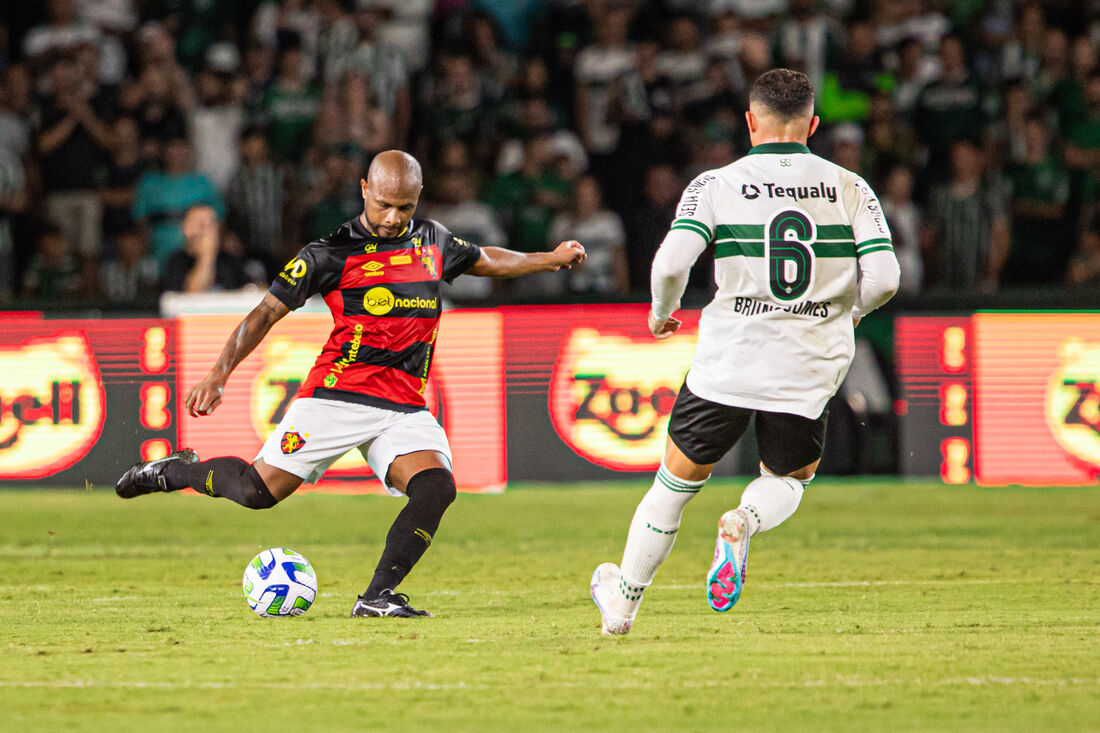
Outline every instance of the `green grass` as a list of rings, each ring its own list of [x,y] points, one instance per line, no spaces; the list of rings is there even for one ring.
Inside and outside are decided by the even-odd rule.
[[[708,610],[701,580],[710,562],[715,521],[738,497],[742,482],[714,481],[689,505],[678,543],[648,595],[631,636],[602,640],[586,586],[598,561],[617,560],[642,484],[524,488],[498,496],[462,496],[451,510],[432,549],[402,588],[438,617],[424,620],[348,619],[351,602],[373,569],[386,529],[402,502],[382,496],[301,495],[270,511],[256,512],[194,495],[159,495],[124,503],[106,491],[1,491],[0,664],[0,730],[174,731],[615,731],[756,730],[781,731],[1100,731],[1100,494],[1094,489],[984,489],[895,481],[817,480],[792,520],[753,541],[749,581],[742,602],[727,615]],[[307,615],[293,619],[261,619],[248,610],[239,587],[244,565],[260,549],[283,544],[304,553],[317,569],[322,594]]]

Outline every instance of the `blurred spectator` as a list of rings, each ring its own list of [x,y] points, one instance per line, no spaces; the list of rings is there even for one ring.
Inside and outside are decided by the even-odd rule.
[[[1001,278],[1003,285],[1053,285],[1062,281],[1073,246],[1072,230],[1064,224],[1069,192],[1069,175],[1062,163],[1051,154],[1050,132],[1042,115],[1033,115],[1027,119],[1025,130],[1026,152],[1023,160],[1008,167],[1005,174],[1011,186],[1011,247]]]
[[[313,141],[323,149],[331,151],[336,150],[364,165],[378,152],[391,148],[393,132],[390,119],[376,104],[376,96],[371,88],[369,78],[357,72],[350,72],[343,83],[327,87],[323,95],[313,134]]]
[[[577,129],[589,153],[594,173],[606,182],[614,177],[613,155],[619,143],[620,127],[611,117],[611,85],[636,70],[636,54],[626,39],[631,10],[620,5],[606,8],[601,17],[595,18],[597,41],[581,50],[577,56],[575,69]]]
[[[456,236],[483,246],[508,247],[506,234],[499,224],[492,208],[474,198],[476,190],[470,172],[464,168],[452,168],[443,173],[438,184],[438,195],[424,206],[424,216],[437,220],[449,229]],[[491,296],[494,282],[491,278],[457,278],[446,291],[447,296],[456,301],[481,300]]]
[[[0,145],[0,302],[10,300],[16,291],[15,243],[13,222],[14,218],[28,209],[29,199],[26,177],[21,159],[13,150]]]
[[[244,117],[242,101],[234,96],[233,80],[239,66],[239,54],[232,44],[220,43],[211,46],[207,51],[205,68],[197,74],[195,88],[195,104],[190,112],[189,121],[190,138],[196,155],[195,167],[197,171],[207,176],[218,189],[224,191],[239,163],[240,152],[239,143]]]
[[[243,61],[242,81],[244,88],[243,104],[245,113],[245,125],[263,124],[264,119],[264,95],[275,74],[276,55],[274,47],[251,41],[246,48]]]
[[[191,207],[200,204],[213,207],[220,217],[224,212],[223,199],[208,178],[194,170],[191,147],[185,137],[177,137],[167,141],[164,148],[162,169],[146,171],[139,180],[133,203],[133,216],[135,220],[146,225],[149,229],[152,255],[163,269],[169,257],[184,246],[184,238],[180,226],[184,216]]]
[[[1003,193],[995,182],[983,178],[985,166],[981,149],[970,140],[961,140],[951,145],[951,180],[934,188],[931,192],[926,230],[923,236],[927,238],[926,250],[933,266],[925,273],[935,287],[966,291],[991,291],[995,286],[1008,249],[1008,224]]]
[[[572,185],[554,169],[550,139],[544,135],[527,140],[525,145],[523,166],[518,171],[500,176],[490,186],[485,196],[485,202],[497,211],[508,234],[511,249],[527,252],[543,251],[548,240],[550,227],[556,213],[564,208],[572,193]]]
[[[1100,207],[1095,207],[1086,218],[1079,234],[1077,248],[1070,262],[1067,275],[1067,282],[1071,285],[1082,287],[1095,287],[1100,286]]]
[[[774,42],[774,65],[798,70],[806,73],[817,92],[822,90],[828,61],[839,51],[843,32],[834,19],[822,12],[816,0],[789,0],[787,13],[776,28]]]
[[[176,60],[173,39],[160,23],[146,22],[138,32],[140,67],[137,78],[124,85],[121,91],[120,99],[123,109],[138,119],[143,145],[142,158],[159,158],[164,140],[186,133],[186,114],[193,104],[193,89],[186,72]]]
[[[499,27],[491,14],[484,12],[475,12],[467,18],[463,31],[464,40],[463,47],[470,55],[483,94],[493,103],[499,102],[504,96],[505,92],[513,83],[518,71],[519,65],[515,55],[502,47]]]
[[[1066,159],[1075,176],[1074,182],[1078,201],[1095,198],[1100,180],[1100,69],[1096,69],[1088,79],[1084,91],[1085,113],[1067,134]]]
[[[287,46],[279,51],[275,79],[263,94],[262,108],[266,124],[269,145],[276,158],[282,161],[294,161],[308,147],[313,124],[318,112],[320,100],[320,88],[304,76],[302,70],[302,50],[294,43],[289,41]]]
[[[133,117],[123,116],[116,121],[112,128],[111,159],[105,185],[99,192],[103,208],[103,228],[105,236],[109,242],[120,233],[131,228],[134,222],[132,214],[134,197],[137,185],[142,173],[142,162],[139,156],[140,149],[139,128]]]
[[[32,257],[23,276],[22,289],[23,297],[59,302],[69,301],[84,294],[84,285],[81,275],[79,262],[60,228],[51,225],[44,228],[39,235],[36,252]]]
[[[355,19],[359,34],[359,41],[353,56],[352,67],[368,79],[375,96],[375,103],[388,117],[393,130],[394,146],[403,148],[407,142],[412,114],[412,99],[409,87],[409,74],[406,62],[400,50],[380,38],[381,25],[394,13],[389,0],[355,0]]]
[[[1097,54],[1096,45],[1088,35],[1080,35],[1073,39],[1069,73],[1058,82],[1051,91],[1050,102],[1056,115],[1060,134],[1065,135],[1070,133],[1076,125],[1086,117],[1085,88],[1089,79],[1097,69]]]
[[[363,207],[358,179],[353,168],[346,159],[334,152],[325,155],[322,169],[323,177],[319,185],[306,193],[303,200],[304,210],[302,228],[303,238],[312,241],[325,237],[336,231],[339,227],[362,211]]]
[[[168,259],[162,281],[163,290],[190,293],[199,293],[214,290],[236,290],[248,284],[243,258],[225,251],[221,245],[221,235],[217,213],[210,206],[195,206],[188,210],[182,221],[181,228],[185,243],[183,248],[174,252]]]
[[[266,139],[261,128],[253,127],[244,132],[241,142],[241,165],[234,174],[226,191],[227,227],[240,238],[249,257],[265,263],[272,275],[281,263],[283,232],[283,212],[286,201],[286,184],[284,171],[271,160]]]
[[[584,244],[587,255],[585,262],[569,270],[566,277],[568,290],[577,293],[626,294],[629,289],[629,278],[625,250],[625,233],[620,216],[603,207],[601,190],[595,178],[587,176],[580,179],[576,184],[571,208],[556,217],[551,227],[547,247],[552,248],[562,241],[576,239]]]
[[[518,49],[527,48],[529,41],[529,36],[537,21],[545,11],[545,4],[539,0],[474,0],[471,4],[474,9],[486,12],[492,15],[501,29],[510,47]]]
[[[943,171],[950,170],[951,148],[959,140],[980,140],[986,120],[985,93],[967,67],[964,47],[960,39],[954,36],[946,36],[940,43],[939,51],[940,67],[939,77],[924,88],[917,101],[915,109],[914,129],[927,150],[927,167],[934,176],[941,177]]]
[[[864,172],[862,167],[864,134],[861,127],[853,123],[846,123],[835,128],[830,136],[830,152],[828,159],[840,166],[862,176]]]
[[[314,4],[321,18],[321,31],[318,42],[318,60],[324,85],[338,84],[343,76],[352,68],[352,58],[359,39],[359,32],[352,15],[349,11],[354,3],[345,3],[341,0],[317,0]]]
[[[699,30],[694,19],[687,15],[680,15],[672,18],[668,23],[666,48],[657,55],[657,69],[661,77],[668,82],[674,107],[677,111],[681,108],[693,89],[702,83],[707,70],[707,59],[702,47]]]
[[[879,189],[890,171],[898,166],[909,165],[913,159],[916,145],[915,137],[911,128],[895,110],[893,98],[889,93],[879,92],[870,97],[870,112],[865,127],[866,132],[861,167],[865,176],[875,190]]]
[[[46,191],[46,204],[49,218],[65,232],[65,237],[82,257],[92,261],[100,255],[102,206],[97,189],[105,181],[111,135],[108,101],[94,88],[82,83],[74,60],[70,55],[58,52],[49,66],[50,95],[42,102],[37,140],[43,187]]]
[[[35,67],[44,67],[56,54],[74,55],[78,46],[85,45],[98,45],[101,36],[95,26],[78,18],[75,0],[49,0],[47,7],[49,21],[31,29],[23,40],[23,55]]]
[[[820,93],[816,102],[816,110],[824,123],[839,123],[847,121],[863,122],[869,116],[871,95],[878,91],[886,91],[893,82],[882,70],[877,54],[874,28],[868,22],[854,22],[849,25],[843,51],[836,61],[830,64],[824,76]]]
[[[23,65],[13,65],[0,72],[0,148],[4,148],[18,157],[22,157],[30,151],[31,126],[29,117],[32,105],[30,94],[30,79]]]
[[[132,227],[118,234],[115,256],[104,262],[100,269],[101,288],[104,295],[112,301],[126,301],[156,294],[158,289],[157,261],[148,255],[146,242],[140,229]]]
[[[894,101],[899,114],[910,116],[915,108],[920,94],[924,87],[935,78],[938,68],[937,62],[925,54],[923,42],[914,37],[903,39],[897,51],[897,66],[894,81]]]
[[[1002,47],[999,74],[1001,79],[1019,78],[1034,79],[1038,73],[1045,45],[1047,29],[1042,7],[1038,2],[1028,2],[1018,9],[1018,20],[1015,26],[1013,39]]]
[[[892,234],[894,251],[899,262],[901,273],[900,292],[908,294],[917,294],[923,289],[923,262],[921,246],[922,214],[912,198],[914,182],[911,170],[903,165],[893,169],[885,179],[881,204]]]
[[[477,74],[472,57],[463,52],[446,52],[441,55],[438,73],[431,76],[426,87],[426,93],[423,104],[426,114],[426,128],[433,140],[461,140],[473,148],[481,141],[491,141],[494,129],[494,100],[486,93],[482,77]]]
[[[641,199],[630,209],[626,219],[628,234],[626,241],[626,255],[630,290],[637,292],[648,292],[650,288],[650,272],[653,259],[674,218],[683,186],[673,166],[661,164],[649,167],[645,173]]]
[[[298,58],[302,79],[312,80],[316,74],[322,25],[322,17],[309,0],[266,0],[260,4],[252,18],[251,34],[260,44],[268,46],[280,46],[280,40],[292,36],[297,37],[302,52]]]

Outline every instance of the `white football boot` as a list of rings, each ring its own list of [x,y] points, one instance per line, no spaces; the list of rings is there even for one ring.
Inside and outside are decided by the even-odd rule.
[[[607,637],[626,634],[631,631],[636,613],[627,618],[611,614],[611,601],[614,593],[618,592],[618,587],[621,581],[621,570],[615,563],[601,563],[594,571],[591,578],[590,590],[592,599],[600,611],[602,620],[601,635]]]
[[[724,513],[718,523],[718,534],[713,562],[707,575],[707,602],[714,611],[724,612],[730,610],[738,601],[743,590],[747,572],[747,556],[750,538],[748,516],[739,508]]]

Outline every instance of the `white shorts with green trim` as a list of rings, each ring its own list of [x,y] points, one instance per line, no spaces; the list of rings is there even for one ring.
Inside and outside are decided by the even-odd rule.
[[[402,496],[399,491],[385,481],[391,463],[399,456],[418,451],[431,450],[444,454],[449,470],[452,459],[446,434],[434,417],[426,410],[408,413],[334,400],[311,398],[298,398],[291,404],[282,420],[261,449],[256,459],[300,477],[307,483],[315,483],[335,461],[354,448],[358,448],[377,477],[382,481],[391,495]]]

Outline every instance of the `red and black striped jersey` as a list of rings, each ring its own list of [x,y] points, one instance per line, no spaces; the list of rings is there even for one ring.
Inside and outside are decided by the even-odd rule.
[[[441,282],[449,282],[473,266],[480,258],[481,248],[456,237],[443,226],[433,220],[413,220],[401,236],[385,240],[368,232],[357,216],[327,237],[307,244],[273,281],[270,292],[293,311],[319,292],[332,312],[335,326],[297,396],[341,400],[406,412],[425,409],[424,395],[441,311]]]

